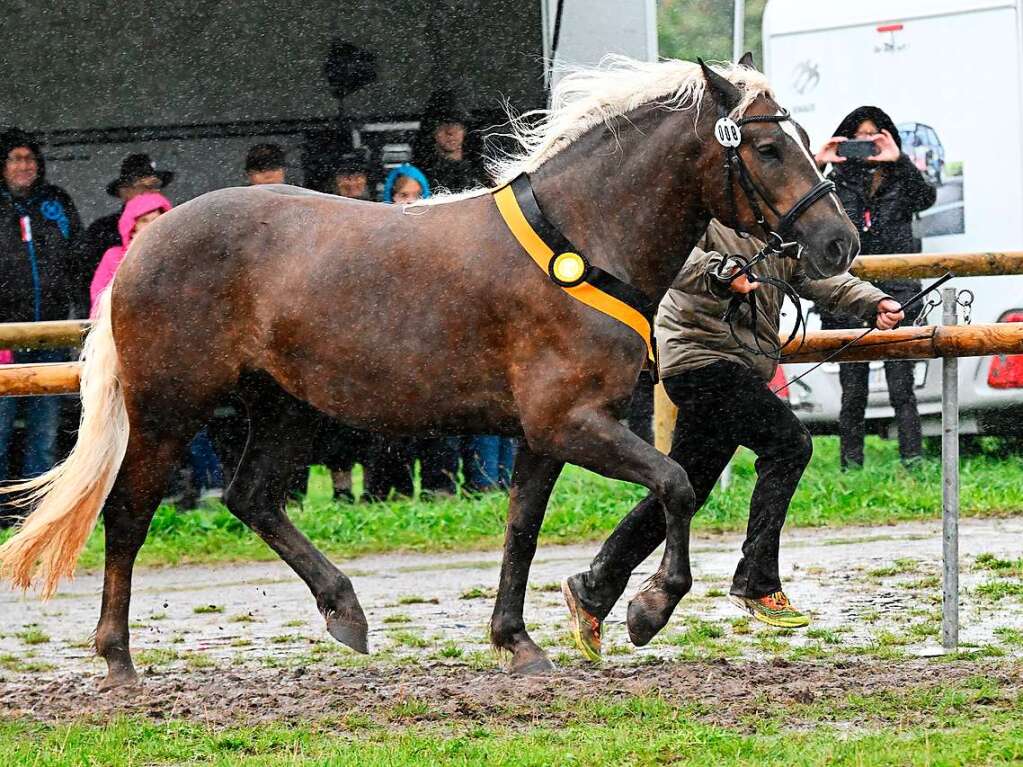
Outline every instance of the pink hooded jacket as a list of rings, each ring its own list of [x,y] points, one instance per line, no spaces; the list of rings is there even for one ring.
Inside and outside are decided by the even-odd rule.
[[[172,208],[172,203],[160,193],[152,192],[136,196],[127,203],[117,224],[123,245],[109,248],[104,254],[93,277],[90,287],[91,304],[90,317],[95,315],[99,296],[112,280],[129,247],[137,220],[148,213],[159,210],[165,213]]]

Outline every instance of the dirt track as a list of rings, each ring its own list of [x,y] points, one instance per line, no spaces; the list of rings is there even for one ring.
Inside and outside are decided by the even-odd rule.
[[[543,680],[512,679],[497,668],[485,640],[499,553],[367,556],[341,565],[352,577],[370,619],[372,656],[356,656],[331,641],[304,585],[280,563],[138,571],[133,611],[133,645],[144,680],[143,689],[97,694],[94,687],[104,668],[86,645],[98,611],[100,576],[87,573],[46,605],[9,593],[0,595],[5,622],[0,641],[0,715],[48,719],[130,710],[155,717],[194,716],[213,721],[341,715],[349,711],[385,709],[409,698],[423,702],[424,716],[476,717],[496,713],[494,706],[525,716],[554,697],[581,698],[597,693],[658,691],[670,698],[722,707],[722,717],[736,718],[761,699],[798,700],[854,691],[933,683],[977,673],[974,663],[947,664],[918,659],[887,662],[884,657],[913,656],[934,643],[940,599],[940,525],[929,523],[867,529],[803,530],[787,533],[783,550],[783,578],[792,599],[814,614],[815,635],[793,634],[748,626],[723,597],[741,540],[735,536],[701,537],[693,543],[696,586],[658,642],[636,651],[626,644],[623,601],[610,616],[607,633],[608,656],[602,669],[591,669],[577,661],[565,631],[563,603],[555,588],[560,578],[583,567],[596,545],[542,547],[533,570],[526,617],[532,632],[565,670]],[[978,584],[1013,581],[971,565],[981,552],[1015,560],[1023,547],[1023,519],[967,520],[962,527],[963,644],[991,646],[1012,656],[1023,642],[1006,640],[1005,629],[1023,629],[1023,602],[1017,593],[994,599]],[[995,672],[1018,679],[1019,661],[999,660]],[[631,589],[657,562],[649,559]]]

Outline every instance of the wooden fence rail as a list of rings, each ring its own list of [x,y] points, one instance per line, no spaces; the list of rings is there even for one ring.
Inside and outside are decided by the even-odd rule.
[[[937,278],[950,271],[957,277],[1008,275],[1023,274],[1023,251],[1010,252],[945,253],[861,256],[855,259],[850,269],[853,274],[863,279],[871,280],[905,278]]]
[[[0,366],[0,396],[30,396],[64,394],[71,394],[79,392],[79,376],[80,364],[76,362],[62,363],[18,364]]]
[[[77,347],[81,345],[83,337],[92,323],[82,320],[27,322],[19,323],[0,323],[0,349],[17,349],[21,350],[36,349]]]
[[[965,326],[931,326],[899,328],[891,331],[871,333],[836,357],[833,361],[859,361],[889,359],[923,359],[945,357],[985,356],[999,354],[1023,354],[1023,323],[994,323]],[[17,396],[74,393],[78,391],[79,362],[60,363],[0,365],[0,396],[7,395]],[[862,330],[809,331],[803,344],[799,338],[787,347],[783,362],[811,362],[820,361],[860,334]]]
[[[889,331],[874,331],[832,359],[841,362],[893,359],[925,359],[943,357],[963,357],[1005,354],[1023,354],[1023,323],[994,323],[963,326],[940,326],[902,327]],[[799,337],[783,349],[783,363],[801,363],[821,361],[863,333],[863,329],[808,331],[804,344]]]

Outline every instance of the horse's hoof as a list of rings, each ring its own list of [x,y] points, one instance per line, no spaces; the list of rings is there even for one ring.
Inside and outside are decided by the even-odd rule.
[[[511,668],[509,670],[512,675],[521,676],[540,676],[554,672],[556,668],[552,662],[540,650],[540,655],[530,654],[528,658],[524,658],[520,661],[513,661]]]
[[[112,669],[108,670],[107,675],[99,682],[98,689],[100,692],[104,692],[121,687],[139,686],[140,682],[139,678],[134,668],[130,668]]]
[[[331,636],[339,642],[362,654],[368,654],[368,624],[364,621],[343,620],[337,613],[329,613],[326,617],[326,627]]]
[[[627,615],[627,626],[630,640],[635,646],[642,647],[649,643],[652,639],[669,621],[674,609],[681,597],[672,597],[656,586],[648,583],[629,603]]]

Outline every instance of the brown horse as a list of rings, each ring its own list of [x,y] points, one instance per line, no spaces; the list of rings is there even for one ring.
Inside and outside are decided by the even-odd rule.
[[[527,576],[550,493],[566,461],[649,488],[663,503],[668,541],[660,568],[629,607],[630,634],[641,643],[658,631],[691,585],[688,545],[694,495],[682,468],[619,424],[646,354],[644,339],[625,324],[576,300],[533,263],[501,216],[489,189],[405,208],[360,202],[280,186],[214,191],[165,214],[134,242],[86,343],[82,379],[83,419],[77,445],[65,463],[21,488],[34,494],[35,509],[0,553],[4,575],[23,588],[38,579],[47,595],[67,575],[102,509],[106,536],[105,579],[95,649],[109,664],[103,687],[137,680],[129,651],[128,618],[133,564],[173,466],[220,399],[235,391],[247,402],[252,431],[236,477],[225,497],[226,506],[270,545],[308,585],[333,637],[361,652],[367,652],[367,623],[350,581],[293,526],[283,511],[287,479],[308,445],[302,434],[313,408],[355,427],[400,434],[495,433],[523,438],[514,473],[499,590],[491,624],[492,642],[510,653],[512,671],[533,674],[553,667],[526,631],[522,613]],[[755,226],[754,209],[736,184],[725,184],[724,150],[712,131],[720,114],[779,115],[766,78],[749,66],[619,61],[563,79],[542,122],[515,128],[524,150],[497,168],[505,180],[527,171],[543,214],[590,262],[659,302],[712,215],[743,230]],[[740,155],[771,210],[789,211],[821,178],[792,126],[764,122],[745,125]],[[828,275],[846,270],[857,248],[857,235],[833,195],[811,204],[792,228],[811,274]]]

